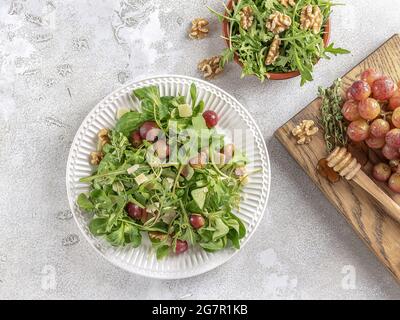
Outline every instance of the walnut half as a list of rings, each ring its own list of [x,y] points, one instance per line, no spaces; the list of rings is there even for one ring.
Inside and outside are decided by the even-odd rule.
[[[311,142],[311,137],[316,134],[319,130],[318,127],[314,126],[314,121],[312,120],[304,120],[291,131],[292,135],[297,138],[297,144],[301,145],[303,144],[307,144]]]
[[[252,26],[254,18],[252,8],[249,6],[245,6],[240,12],[240,23],[241,27],[245,30],[247,30]]]
[[[279,0],[280,3],[287,8],[289,5],[293,7],[294,6],[296,5],[295,0]]]
[[[320,31],[322,26],[323,20],[323,16],[319,7],[320,6],[314,5],[307,5],[302,9],[300,19],[300,28],[304,30],[312,30],[314,34],[318,34]]]
[[[223,68],[220,67],[220,63],[221,57],[219,56],[213,56],[213,57],[206,59],[202,60],[198,65],[198,70],[203,72],[203,74],[204,78],[209,79],[207,80],[212,79],[223,71]]]
[[[290,28],[292,22],[291,17],[282,13],[278,11],[275,11],[274,13],[270,15],[266,23],[266,26],[268,30],[275,34],[278,34]]]
[[[280,40],[278,35],[276,35],[269,49],[266,59],[265,63],[266,65],[270,65],[274,63],[279,56],[279,48],[281,44],[281,40]]]
[[[208,27],[209,23],[206,19],[202,18],[197,18],[192,21],[192,25],[191,28],[189,32],[189,37],[192,39],[201,39],[205,38],[208,34],[209,33],[209,29]]]
[[[101,161],[104,155],[103,154],[101,151],[94,151],[96,152],[91,152],[90,155],[90,163],[93,165],[98,165]]]
[[[110,130],[103,128],[98,133],[98,138],[100,150],[106,144],[110,142],[109,135],[108,137],[109,131]]]

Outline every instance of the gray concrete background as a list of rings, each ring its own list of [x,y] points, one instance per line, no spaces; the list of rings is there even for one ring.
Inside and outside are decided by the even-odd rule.
[[[400,31],[399,0],[372,0],[342,1],[347,6],[335,8],[332,20],[332,39],[337,45],[350,49],[353,54],[319,62],[315,72],[315,81],[300,88],[298,79],[260,84],[255,78],[239,80],[240,68],[233,64],[214,83],[237,97],[256,119],[267,142],[272,162],[272,187],[268,212],[248,245],[231,261],[211,272],[191,279],[176,281],[158,281],[135,276],[113,266],[94,252],[80,234],[68,208],[65,186],[65,168],[69,148],[75,133],[84,117],[98,101],[130,79],[151,75],[170,73],[197,76],[196,65],[201,58],[217,54],[225,47],[220,35],[220,26],[207,10],[205,4],[222,10],[221,1],[207,0],[196,1],[94,0],[0,0],[0,231],[0,299],[21,298],[82,299],[154,299],[158,298],[185,299],[245,299],[292,298],[341,299],[366,298],[389,299],[400,298],[400,287],[299,167],[273,137],[273,131],[314,98],[319,85],[327,86],[366,56],[393,34]],[[186,34],[190,19],[204,16],[211,21],[211,37],[198,42],[188,40]],[[350,281],[354,273],[355,283]]]

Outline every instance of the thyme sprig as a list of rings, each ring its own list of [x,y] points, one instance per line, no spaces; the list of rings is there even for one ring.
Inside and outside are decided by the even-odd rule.
[[[347,145],[347,126],[344,120],[341,110],[343,103],[343,98],[341,94],[341,80],[340,78],[334,81],[333,86],[326,88],[319,87],[319,95],[322,99],[322,103],[320,108],[321,114],[319,121],[324,130],[324,137],[327,150],[329,154],[336,146],[343,146]]]

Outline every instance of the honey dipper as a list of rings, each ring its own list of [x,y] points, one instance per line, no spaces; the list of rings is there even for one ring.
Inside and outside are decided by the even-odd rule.
[[[351,180],[371,195],[393,219],[400,223],[400,206],[382,190],[361,170],[361,166],[346,148],[336,147],[328,157],[327,156],[328,166],[331,168],[341,176],[346,178],[347,180]]]

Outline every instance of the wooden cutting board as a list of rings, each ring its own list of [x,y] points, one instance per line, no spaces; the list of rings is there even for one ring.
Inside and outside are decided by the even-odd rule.
[[[299,146],[291,135],[291,130],[303,119],[313,119],[317,124],[319,113],[320,99],[316,99],[274,133],[277,138],[332,203],[344,216],[360,237],[379,259],[390,271],[400,283],[400,225],[387,216],[381,207],[364,191],[353,183],[342,180],[333,185],[317,173],[316,167],[319,160],[327,156],[322,131],[321,129],[309,145]],[[347,88],[354,81],[359,78],[362,71],[371,67],[388,75],[396,81],[400,81],[400,35],[396,34],[390,39],[363,61],[343,77],[343,88]],[[385,190],[396,202],[400,204],[400,196],[390,192],[384,184],[380,184],[381,188]],[[363,169],[369,174],[371,165],[367,164]]]

